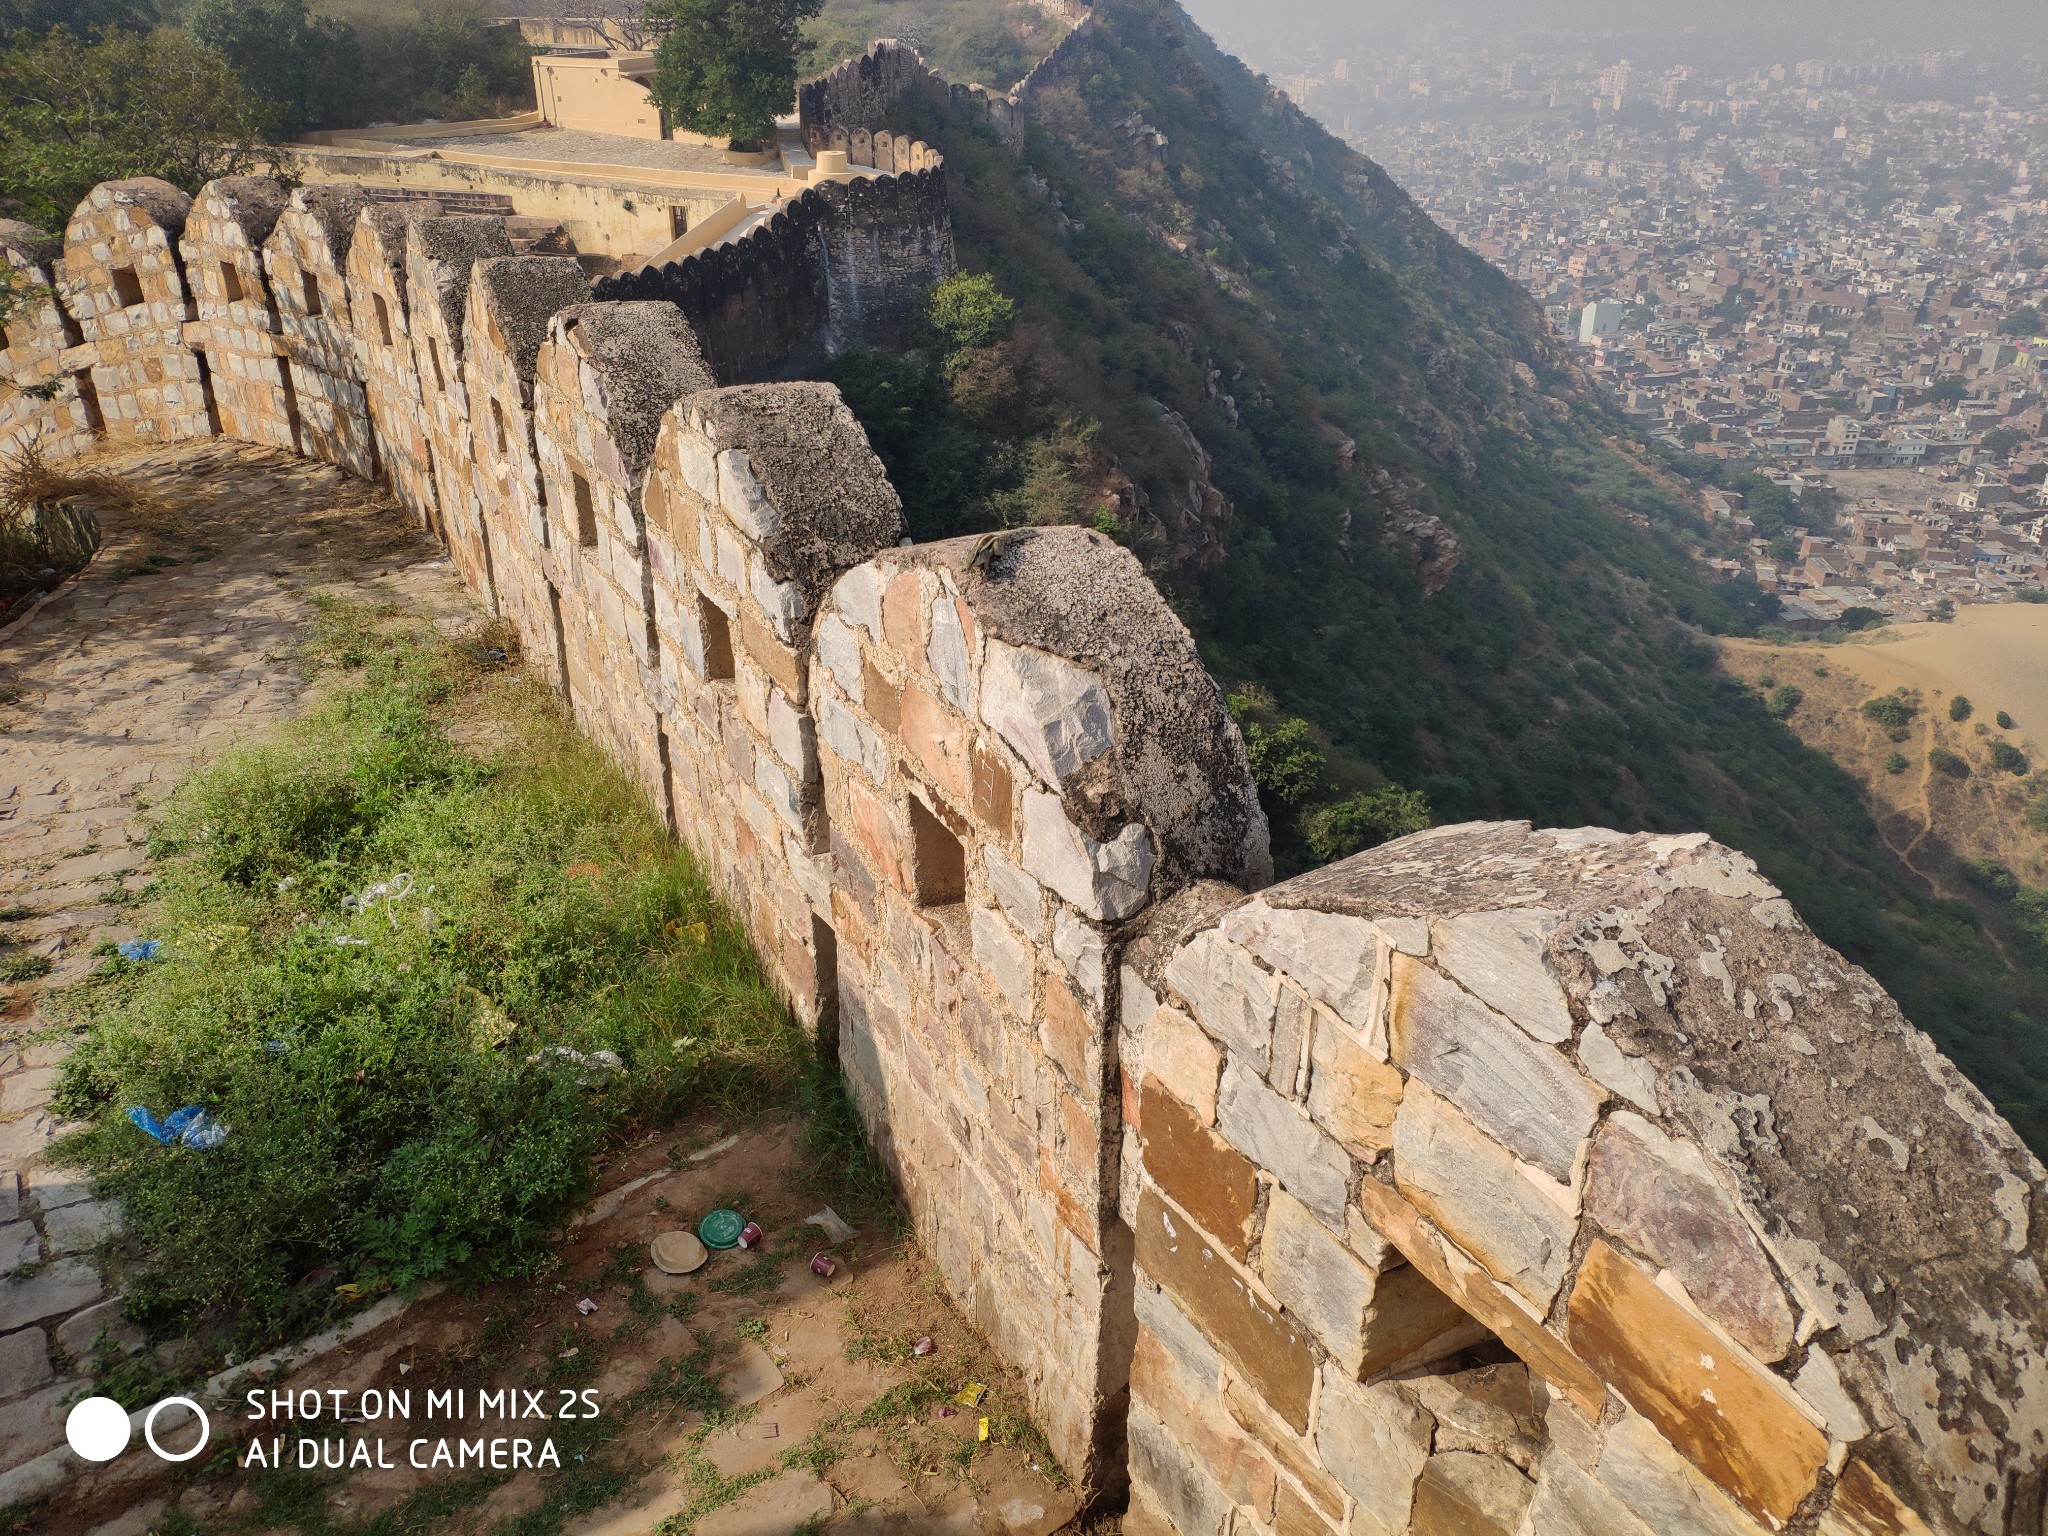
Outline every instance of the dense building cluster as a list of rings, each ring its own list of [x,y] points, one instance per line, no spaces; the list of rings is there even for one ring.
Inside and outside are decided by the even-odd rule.
[[[1449,231],[1525,285],[1631,420],[1673,449],[1723,463],[1723,485],[1750,470],[1776,481],[1798,504],[1789,517],[1754,518],[1733,489],[1702,497],[1702,557],[1784,595],[1791,627],[1820,627],[1861,604],[1904,617],[2042,588],[2048,454],[2040,365],[2048,350],[2048,113],[2031,60],[2001,67],[1954,52],[1818,58],[1736,70],[1644,66],[1593,52],[1524,53],[1451,41],[1394,55],[1331,59],[1313,51],[1273,62],[1275,83],[1385,165]],[[1840,492],[1807,503],[1810,486]]]

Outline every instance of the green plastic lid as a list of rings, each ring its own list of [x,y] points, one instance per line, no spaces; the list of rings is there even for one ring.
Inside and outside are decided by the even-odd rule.
[[[729,1250],[736,1247],[746,1219],[738,1212],[724,1207],[712,1211],[700,1222],[698,1236],[708,1249]]]

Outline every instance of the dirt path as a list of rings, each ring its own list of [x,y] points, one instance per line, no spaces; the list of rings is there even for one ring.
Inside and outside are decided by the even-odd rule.
[[[381,494],[331,471],[255,450],[217,444],[102,464],[143,492],[140,506],[103,505],[103,549],[87,569],[0,638],[0,961],[27,978],[0,991],[0,1528],[10,1478],[60,1464],[63,1479],[28,1520],[51,1536],[139,1536],[173,1516],[177,1530],[232,1536],[309,1529],[336,1536],[389,1515],[406,1531],[637,1536],[663,1526],[725,1536],[805,1530],[1046,1533],[1069,1521],[1075,1505],[1023,1413],[1024,1388],[949,1305],[923,1257],[882,1218],[834,1250],[837,1273],[821,1278],[809,1263],[830,1241],[802,1218],[818,1208],[795,1121],[679,1127],[612,1158],[595,1201],[544,1280],[430,1297],[271,1384],[284,1391],[413,1392],[410,1420],[216,1422],[213,1457],[174,1469],[134,1448],[99,1470],[61,1450],[68,1407],[90,1389],[81,1367],[96,1335],[125,1329],[93,1262],[118,1241],[118,1216],[42,1158],[63,1127],[48,1108],[64,1042],[52,1038],[39,999],[90,970],[95,949],[132,936],[129,903],[147,879],[143,814],[195,765],[293,713],[306,691],[295,648],[322,592],[400,605],[453,631],[480,621],[447,562]],[[758,1252],[722,1254],[692,1277],[664,1277],[647,1259],[651,1237],[736,1202],[768,1230]],[[560,1465],[533,1469],[408,1465],[411,1441],[556,1440]],[[491,1388],[592,1393],[594,1422],[507,1421],[482,1409],[477,1393]],[[391,1466],[298,1469],[250,1465],[250,1445],[275,1437],[293,1460],[301,1438],[349,1460],[371,1444]],[[427,1422],[426,1392],[467,1391],[466,1414]],[[973,1407],[956,1396],[973,1381],[988,1389]]]

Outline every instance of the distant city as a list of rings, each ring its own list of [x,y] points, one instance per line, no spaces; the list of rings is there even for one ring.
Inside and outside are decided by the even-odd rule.
[[[1526,286],[1630,418],[1673,450],[1729,462],[1700,498],[1700,558],[1778,593],[1790,628],[1822,628],[1858,606],[1905,618],[2048,586],[2042,366],[2048,365],[2048,115],[2040,57],[1978,57],[1959,51],[1804,58],[1740,69],[1640,63],[1585,47],[1527,50],[1439,35],[1431,45],[1337,57],[1310,43],[1295,57],[1253,57],[1279,89],[1389,170],[1450,232]],[[1790,493],[1786,515],[1758,516],[1748,505],[1760,480]]]

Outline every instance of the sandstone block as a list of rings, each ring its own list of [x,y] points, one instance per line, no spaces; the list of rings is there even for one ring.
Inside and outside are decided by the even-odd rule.
[[[1265,1401],[1233,1374],[1225,1379],[1222,1398],[1224,1408],[1241,1431],[1250,1436],[1297,1485],[1300,1496],[1330,1520],[1340,1519],[1347,1498],[1344,1492],[1323,1467],[1313,1441],[1286,1425]],[[1288,1485],[1283,1479],[1279,1486],[1283,1493]]]
[[[1223,1055],[1213,1041],[1178,1009],[1157,1008],[1142,1028],[1144,1071],[1155,1078],[1205,1126],[1215,1125]]]
[[[1861,1461],[1851,1459],[1843,1468],[1829,1505],[1817,1528],[1818,1536],[1934,1536],[1930,1527],[1874,1472]]]
[[[10,1275],[24,1266],[34,1262],[41,1256],[37,1231],[33,1223],[27,1220],[19,1220],[0,1227],[0,1275]]]
[[[0,1400],[20,1396],[46,1383],[54,1374],[50,1363],[47,1337],[41,1328],[28,1328],[0,1337]]]
[[[1390,1384],[1363,1386],[1332,1366],[1324,1368],[1316,1442],[1325,1468],[1358,1500],[1352,1530],[1375,1536],[1400,1536],[1409,1529],[1417,1481],[1429,1456],[1434,1423],[1426,1412]]]
[[[1031,951],[996,913],[976,906],[972,911],[970,921],[973,952],[1016,1013],[1023,1018],[1031,1017],[1035,971]]]
[[[27,1279],[11,1279],[0,1285],[0,1333],[69,1313],[98,1299],[104,1289],[90,1262],[76,1258],[59,1260],[44,1267]]]
[[[1140,1136],[1146,1174],[1210,1236],[1240,1260],[1245,1258],[1252,1237],[1258,1187],[1257,1170],[1224,1140],[1200,1122],[1196,1114],[1149,1073],[1140,1089]]]
[[[1441,967],[1477,997],[1516,1022],[1537,1040],[1555,1044],[1570,1040],[1574,1024],[1557,978],[1545,958],[1546,941],[1562,920],[1561,912],[1539,908],[1517,908],[1465,914],[1432,926],[1432,953]]]
[[[927,662],[945,700],[956,710],[966,714],[970,706],[970,647],[957,599],[943,589],[933,600],[929,615],[929,640],[926,651]]]
[[[1516,1536],[1534,1492],[1534,1485],[1505,1458],[1471,1452],[1455,1451],[1433,1455],[1425,1465],[1415,1490],[1411,1536]]]
[[[1403,956],[1395,958],[1392,974],[1391,1033],[1393,1061],[1463,1109],[1477,1125],[1518,1156],[1566,1182],[1603,1099],[1600,1090],[1580,1076],[1558,1052],[1529,1038],[1523,1031],[1423,963]]]
[[[1750,1518],[1737,1504],[1673,1450],[1646,1419],[1631,1414],[1607,1430],[1596,1473],[1597,1482],[1658,1536],[1762,1536],[1767,1528]]]
[[[1281,1481],[1277,1492],[1274,1526],[1275,1536],[1335,1536],[1335,1528],[1292,1483]]]
[[[64,1320],[55,1330],[54,1339],[57,1348],[74,1362],[89,1363],[102,1334],[120,1354],[133,1354],[145,1347],[147,1340],[142,1330],[124,1318],[122,1300],[116,1296],[85,1309]]]
[[[1277,987],[1274,1026],[1267,1079],[1284,1097],[1297,1098],[1303,1085],[1304,1055],[1311,1031],[1313,1006],[1299,990],[1287,985]]]
[[[924,646],[922,603],[923,577],[919,570],[902,571],[889,580],[881,597],[881,619],[882,635],[897,655],[914,668],[921,665]]]
[[[1604,1242],[1596,1240],[1587,1252],[1569,1304],[1571,1345],[1681,1454],[1753,1516],[1768,1523],[1784,1523],[1811,1489],[1828,1456],[1828,1438],[1806,1417],[1791,1389],[1707,1328],[1639,1268]]]
[[[880,737],[836,700],[828,696],[819,701],[819,721],[826,744],[841,759],[855,766],[876,784],[882,783],[887,770],[887,753]]]
[[[88,1200],[49,1213],[45,1218],[45,1232],[52,1256],[82,1253],[119,1234],[124,1228],[117,1208],[95,1200]]]
[[[1538,1474],[1535,1494],[1529,1506],[1529,1530],[1542,1536],[1657,1536],[1620,1502],[1567,1456],[1552,1453],[1544,1458]]]
[[[1216,1349],[1161,1287],[1140,1281],[1133,1289],[1136,1320],[1174,1361],[1176,1368],[1204,1392],[1214,1392],[1221,1378],[1222,1360]]]
[[[1125,825],[1108,843],[1098,842],[1069,822],[1058,796],[1031,790],[1024,795],[1023,861],[1025,870],[1096,921],[1115,921],[1132,915],[1145,905],[1156,857],[1150,832],[1137,822]]]
[[[1278,1189],[1271,1195],[1261,1238],[1260,1275],[1273,1295],[1309,1328],[1334,1359],[1355,1377],[1365,1356],[1367,1316],[1374,1297],[1376,1274],[1365,1265],[1302,1204]]]
[[[1650,1114],[1659,1114],[1655,1070],[1646,1062],[1623,1053],[1598,1023],[1587,1026],[1577,1045],[1578,1056],[1595,1082]]]
[[[1226,913],[1220,926],[1222,934],[1295,982],[1370,1039],[1379,1036],[1389,944],[1373,923],[1343,915],[1305,910],[1275,910],[1256,900]]]
[[[1049,975],[1043,989],[1044,1044],[1047,1053],[1066,1075],[1069,1082],[1078,1089],[1098,1081],[1099,1052],[1096,1048],[1096,1030],[1087,1012],[1062,979]]]
[[[71,1404],[90,1392],[90,1382],[80,1379],[59,1381],[28,1396],[0,1407],[0,1468],[11,1468],[64,1442],[64,1422]]]
[[[1202,1027],[1262,1075],[1270,1063],[1272,1029],[1277,1003],[1277,984],[1243,951],[1212,930],[1198,935],[1176,953],[1164,971],[1165,980],[1181,995]]]
[[[1737,1206],[1735,1197],[1716,1180],[1699,1151],[1669,1138],[1635,1114],[1612,1115],[1596,1139],[1587,1175],[1586,1212],[1608,1231],[1672,1271],[1697,1306],[1765,1362],[1780,1360],[1791,1347],[1795,1319],[1763,1250]]]
[[[1562,1282],[1577,1228],[1572,1214],[1518,1171],[1510,1154],[1487,1138],[1446,1100],[1411,1083],[1397,1114],[1393,1137],[1396,1182],[1403,1195],[1498,1277],[1541,1307],[1547,1307]]]
[[[913,682],[904,687],[901,698],[901,733],[905,749],[929,783],[957,801],[964,802],[969,794],[966,728],[964,720]]]
[[[1178,1536],[1228,1536],[1232,1507],[1229,1499],[1162,1423],[1136,1404],[1130,1412],[1127,1433],[1131,1477],[1137,1506],[1150,1501],[1170,1524],[1167,1528]],[[1146,1515],[1139,1513],[1139,1526],[1142,1530]]]
[[[1045,924],[1043,888],[1029,876],[1012,864],[993,846],[984,845],[982,852],[984,869],[992,892],[1008,917],[1027,937],[1036,940],[1042,938]]]
[[[1114,738],[1108,701],[1094,674],[1050,653],[990,639],[982,679],[981,719],[1020,756],[1044,785],[1057,790],[1069,776],[1110,749]]]
[[[819,619],[813,630],[814,651],[837,685],[856,705],[862,703],[862,659],[858,644],[848,626],[836,614],[828,612]]]
[[[1405,1083],[1399,1070],[1372,1055],[1346,1027],[1327,1021],[1319,1023],[1312,1034],[1308,1105],[1311,1116],[1351,1151],[1370,1160],[1391,1147],[1393,1126]]]
[[[1141,1270],[1174,1296],[1193,1322],[1285,1421],[1298,1431],[1307,1429],[1316,1366],[1302,1331],[1278,1309],[1255,1292],[1248,1278],[1183,1220],[1175,1218],[1158,1194],[1148,1187],[1141,1196],[1136,1224],[1136,1257]]]
[[[1334,1141],[1318,1129],[1297,1106],[1282,1097],[1234,1060],[1224,1070],[1216,1123],[1224,1138],[1270,1174],[1335,1230],[1342,1231],[1350,1172],[1350,1161]]]
[[[1077,917],[1069,908],[1061,906],[1054,913],[1052,940],[1054,953],[1082,994],[1098,1007],[1103,1003],[1106,981],[1106,949],[1101,930]]]
[[[999,836],[1007,839],[1012,825],[1014,783],[1009,767],[1000,749],[977,739],[970,747],[970,807],[974,815]]]

